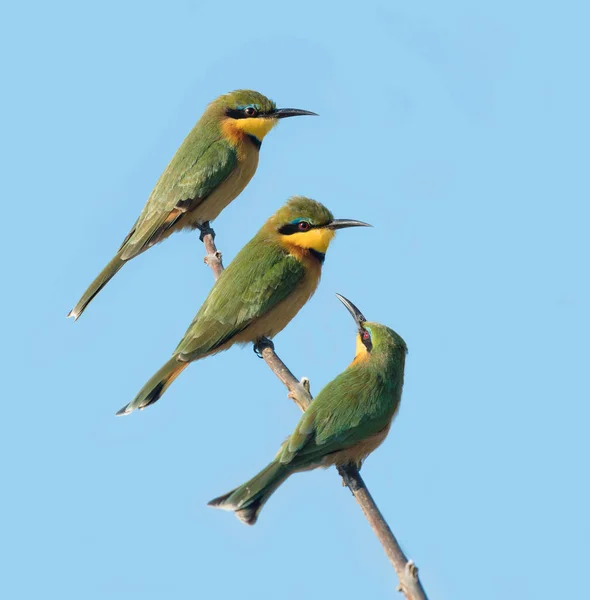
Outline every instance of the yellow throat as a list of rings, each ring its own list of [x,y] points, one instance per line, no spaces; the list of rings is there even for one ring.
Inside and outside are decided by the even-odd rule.
[[[263,118],[257,117],[255,118],[233,119],[229,118],[225,119],[222,126],[226,136],[234,141],[239,141],[235,138],[241,138],[243,134],[253,136],[261,142],[272,128],[277,124],[278,120],[274,118]]]
[[[294,245],[300,248],[307,249],[312,249],[323,254],[325,254],[335,234],[334,230],[323,228],[316,229],[312,229],[306,232],[295,233],[285,237],[285,242],[290,245]]]
[[[352,364],[358,363],[368,359],[369,357],[369,353],[366,347],[363,343],[360,334],[357,334],[356,339],[355,357],[354,358]]]

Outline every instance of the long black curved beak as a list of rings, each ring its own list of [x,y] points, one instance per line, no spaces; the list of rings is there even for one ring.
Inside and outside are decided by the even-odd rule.
[[[278,109],[267,115],[270,118],[275,118],[280,119],[289,117],[309,115],[312,116],[319,116],[318,114],[310,111],[300,109],[286,108]]]
[[[341,295],[336,293],[337,298],[341,301],[351,314],[360,330],[363,328],[363,324],[367,321],[366,319],[359,309],[350,301]]]
[[[344,219],[334,219],[329,223],[325,225],[325,228],[334,230],[352,227],[357,227],[361,226],[368,227],[373,227],[369,224],[361,221],[356,220]]]

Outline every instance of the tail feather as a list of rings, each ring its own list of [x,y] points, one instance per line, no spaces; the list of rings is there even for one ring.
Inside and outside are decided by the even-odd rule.
[[[133,400],[117,412],[116,416],[126,415],[132,412],[136,409],[143,409],[159,400],[162,395],[176,378],[186,367],[190,363],[178,361],[176,357],[172,357],[169,361],[162,366],[148,381]]]
[[[264,504],[276,490],[291,474],[291,470],[278,461],[272,461],[267,467],[246,483],[224,495],[210,501],[208,505],[220,509],[234,511],[238,519],[249,525],[254,525]]]
[[[73,317],[76,321],[94,298],[110,280],[120,269],[126,261],[122,260],[119,255],[116,255],[99,274],[90,285],[79,301],[72,310],[68,313],[67,318]]]

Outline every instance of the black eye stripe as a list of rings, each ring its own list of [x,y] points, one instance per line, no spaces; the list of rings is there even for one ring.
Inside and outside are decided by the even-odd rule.
[[[254,107],[247,107],[247,109],[252,108],[255,112],[251,114],[247,114],[245,109],[239,110],[231,108],[227,108],[225,111],[226,116],[235,119],[239,119],[250,118],[264,114],[265,113],[257,111]]]
[[[296,233],[300,233],[304,230],[299,229],[300,223],[289,223],[279,228],[278,232],[283,235],[290,235]],[[310,223],[310,225],[306,231],[308,231],[314,227]]]
[[[306,232],[311,230],[325,227],[329,222],[317,225],[310,223],[307,229],[303,230],[299,228],[300,223],[289,223],[282,226],[278,229],[278,233],[285,235],[290,235],[295,233],[299,233]]]
[[[371,335],[366,329],[362,328],[359,332],[363,345],[366,347],[367,351],[371,351],[373,346],[372,341]]]

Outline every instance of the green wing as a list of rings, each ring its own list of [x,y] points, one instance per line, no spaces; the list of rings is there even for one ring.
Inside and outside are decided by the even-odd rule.
[[[192,360],[198,356],[214,350],[243,330],[292,293],[305,277],[305,270],[301,263],[275,243],[257,236],[245,246],[218,279],[175,352],[180,353],[182,360]]]
[[[352,447],[361,441],[380,432],[388,425],[398,405],[401,392],[401,373],[384,376],[376,370],[361,364],[351,366],[323,388],[302,417],[297,427],[280,452],[280,461],[285,464],[290,462],[295,466],[305,466],[320,462],[323,457],[329,454]]]
[[[191,211],[204,201],[211,192],[231,174],[237,163],[237,155],[235,149],[223,139],[215,139],[208,143],[194,129],[184,142],[158,181],[137,221],[120,248],[120,258],[127,260],[142,252],[159,241],[162,237],[187,211]]]

